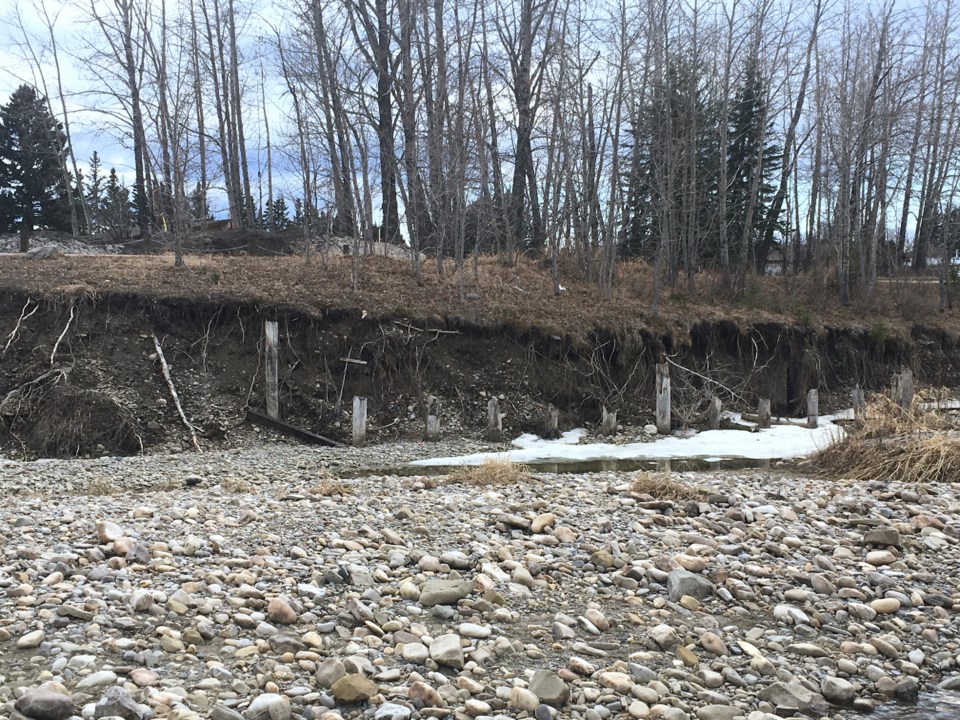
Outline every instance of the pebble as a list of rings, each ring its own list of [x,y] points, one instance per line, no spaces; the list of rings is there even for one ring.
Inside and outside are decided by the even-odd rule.
[[[335,497],[314,491],[332,462],[342,466],[418,452],[413,446],[335,450],[276,445],[210,454],[4,465],[0,537],[0,716],[15,711],[34,720],[107,717],[235,720],[408,720],[449,715],[460,720],[511,717],[601,719],[620,717],[714,720],[770,720],[776,712],[832,715],[827,704],[869,710],[885,698],[909,700],[958,669],[954,599],[960,599],[960,549],[953,541],[960,523],[960,491],[948,485],[929,493],[892,482],[874,486],[761,471],[673,475],[705,491],[694,504],[638,501],[628,474],[542,475],[515,485],[481,488],[382,474],[345,478]],[[105,497],[78,492],[93,483],[123,490]],[[203,481],[188,487],[182,480],[193,473]]]

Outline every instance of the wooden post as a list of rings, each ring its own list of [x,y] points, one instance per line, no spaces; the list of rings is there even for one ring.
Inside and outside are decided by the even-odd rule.
[[[265,324],[266,354],[265,372],[266,378],[266,407],[268,418],[279,419],[278,363],[278,322],[267,320]]]
[[[907,409],[911,409],[913,404],[914,390],[913,374],[911,369],[904,367],[900,374],[899,395],[896,399],[901,408]]]
[[[543,422],[543,429],[542,438],[555,439],[561,437],[558,429],[559,415],[559,411],[552,403],[548,403],[545,408]]]
[[[769,428],[771,425],[771,400],[768,398],[759,398],[758,403],[757,416],[758,416],[757,420],[759,428]]]
[[[807,394],[807,420],[806,427],[812,429],[818,426],[818,389],[810,389]]]
[[[432,441],[439,439],[440,433],[440,402],[437,397],[430,395],[427,399],[427,408],[426,419],[425,440]]]
[[[851,392],[851,400],[855,418],[859,418],[862,414],[866,407],[864,390],[857,385]]]
[[[722,405],[721,400],[714,395],[710,400],[707,412],[708,426],[710,430],[717,430],[720,426],[722,411]]]
[[[604,436],[612,436],[616,434],[617,430],[617,411],[609,412],[606,407],[602,407],[602,411],[600,427],[599,433]]]
[[[367,398],[355,396],[353,400],[352,433],[352,444],[356,447],[363,447],[366,443],[367,417]]]
[[[669,370],[669,364],[665,363],[658,363],[656,367],[656,426],[659,433],[664,434],[669,434],[671,429],[671,396]]]
[[[499,407],[499,400],[495,397],[491,397],[487,405],[487,426],[485,435],[487,440],[498,442],[502,440],[502,418]]]

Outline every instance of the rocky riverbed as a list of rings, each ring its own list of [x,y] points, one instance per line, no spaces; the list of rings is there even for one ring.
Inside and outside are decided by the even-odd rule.
[[[0,717],[70,718],[271,720],[531,717],[773,720],[777,715],[840,716],[915,697],[938,682],[957,687],[960,497],[957,486],[857,485],[784,472],[679,474],[672,479],[701,492],[654,497],[635,492],[630,474],[535,475],[515,484],[488,488],[391,475],[345,477],[364,467],[386,467],[432,452],[451,454],[476,448],[392,446],[367,450],[313,450],[277,444],[219,453],[63,462],[0,463],[0,543]]]

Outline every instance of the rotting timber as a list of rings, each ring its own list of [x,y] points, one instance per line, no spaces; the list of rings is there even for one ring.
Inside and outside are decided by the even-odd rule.
[[[879,391],[902,366],[912,367],[920,384],[960,386],[960,342],[942,329],[915,324],[909,334],[880,337],[860,326],[821,327],[766,321],[747,326],[726,320],[702,319],[666,330],[634,325],[598,329],[576,339],[531,326],[476,324],[459,317],[360,314],[353,309],[310,312],[300,308],[104,292],[33,293],[5,289],[0,298],[0,454],[47,455],[125,454],[190,446],[157,364],[152,335],[159,337],[186,412],[207,447],[226,442],[241,429],[246,407],[263,407],[263,319],[279,321],[281,419],[315,434],[349,442],[349,413],[354,395],[369,397],[371,440],[422,431],[423,403],[431,394],[444,402],[444,432],[484,434],[490,397],[500,398],[505,436],[537,427],[547,402],[561,409],[561,427],[599,422],[603,407],[616,411],[620,422],[640,424],[652,421],[654,401],[654,366],[661,357],[669,359],[674,386],[675,423],[699,423],[713,394],[723,396],[725,407],[755,408],[756,397],[769,397],[774,414],[800,414],[807,390],[815,387],[828,397],[856,386]]]

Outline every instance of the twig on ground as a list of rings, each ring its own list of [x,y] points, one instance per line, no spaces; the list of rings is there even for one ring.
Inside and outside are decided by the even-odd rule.
[[[183,423],[189,430],[193,444],[198,452],[202,452],[197,436],[195,428],[186,417],[177,392],[174,385],[161,345],[155,333],[151,335],[161,364],[161,368],[172,398]]]

